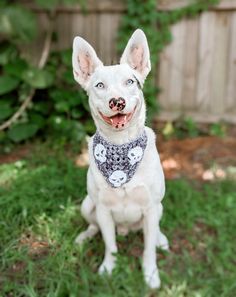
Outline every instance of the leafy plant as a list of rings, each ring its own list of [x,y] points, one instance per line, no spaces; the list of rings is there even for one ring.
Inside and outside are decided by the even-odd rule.
[[[180,125],[179,125],[176,133],[179,138],[181,138],[186,134],[190,137],[192,138],[198,136],[199,136],[200,132],[200,128],[199,130],[197,123],[190,117],[186,117],[186,119],[185,117],[181,123],[180,121]]]
[[[0,83],[0,131],[2,130],[0,137],[0,141],[7,143],[8,141],[19,142],[24,141],[42,131],[42,135],[51,134],[57,139],[81,141],[86,134],[94,130],[90,120],[87,120],[88,107],[87,100],[83,92],[77,89],[76,85],[72,76],[71,61],[71,50],[55,53],[51,53],[50,46],[52,38],[55,15],[55,8],[59,5],[64,4],[70,4],[78,2],[73,0],[55,0],[51,1],[39,0],[35,0],[36,4],[45,9],[51,25],[48,29],[46,36],[45,43],[41,58],[37,66],[32,65],[22,57],[20,46],[19,48],[18,44],[32,41],[37,32],[34,13],[26,8],[7,1],[0,4],[1,8],[0,15],[0,33],[2,33],[3,38],[0,43],[0,70],[1,74]],[[80,4],[85,4],[82,0]]]
[[[210,134],[214,136],[224,137],[226,134],[226,126],[225,124],[220,122],[221,123],[213,123],[210,127]]]
[[[200,128],[194,120],[190,117],[186,117],[181,120],[179,120],[175,122],[167,122],[164,127],[162,131],[163,136],[167,139],[171,138],[172,137],[176,137],[180,139],[187,137],[189,137],[193,138],[203,134],[203,133]]]

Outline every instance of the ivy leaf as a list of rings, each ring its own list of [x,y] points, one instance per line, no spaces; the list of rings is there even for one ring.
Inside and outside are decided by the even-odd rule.
[[[13,77],[6,75],[1,77],[0,78],[0,95],[2,95],[10,92],[17,88],[18,84],[19,84],[19,80]]]
[[[35,15],[30,11],[25,8],[15,5],[8,5],[0,9],[0,32],[5,38],[13,40],[13,42],[23,42],[21,41],[27,42],[31,41],[36,35],[37,29]]]
[[[93,121],[93,120],[90,119],[86,121],[84,127],[85,130],[87,134],[91,135],[95,133],[96,129],[95,125]]]
[[[8,43],[9,42],[1,42],[0,47],[0,65],[4,65],[12,61],[17,57],[18,53],[17,49],[13,45]]]
[[[72,69],[71,56],[72,58],[72,49],[68,49],[70,50],[66,50],[61,53],[61,57],[63,64],[64,64]]]
[[[16,58],[14,61],[9,63],[4,66],[4,70],[7,74],[12,75],[19,78],[23,78],[22,77],[23,72],[27,69],[28,65],[27,65],[26,61],[20,58]]]
[[[62,74],[63,81],[64,81],[68,84],[74,86],[76,85],[74,84],[76,84],[73,76],[72,67],[68,70],[64,71],[63,76]]]
[[[9,130],[7,133],[9,138],[13,141],[17,143],[27,139],[35,135],[37,132],[39,128],[40,127],[36,124],[28,123],[24,123],[22,124],[18,124],[9,129]]]
[[[23,72],[22,77],[23,80],[31,86],[38,89],[44,89],[52,85],[54,81],[54,76],[48,71],[45,69],[31,68]]]
[[[1,102],[0,100],[0,121],[1,121],[7,118],[12,114],[14,110],[10,105],[11,105],[10,102],[3,101]]]
[[[59,4],[59,0],[49,0],[51,1],[45,0],[35,0],[36,4],[41,7],[45,9],[51,9],[58,5]]]
[[[68,112],[70,109],[70,107],[67,101],[60,101],[55,104],[55,109],[59,112]]]
[[[73,119],[77,119],[81,118],[84,114],[84,111],[78,108],[75,108],[71,110],[71,115]]]
[[[29,119],[31,123],[37,125],[39,129],[43,128],[44,127],[46,123],[46,119],[41,115],[39,113],[33,112],[35,113],[31,113]]]
[[[59,5],[64,5],[77,4],[78,2],[78,0],[49,0],[51,1],[45,0],[36,0],[34,1],[38,4],[37,5],[45,9],[52,9]],[[85,0],[80,0],[79,2],[83,9]]]

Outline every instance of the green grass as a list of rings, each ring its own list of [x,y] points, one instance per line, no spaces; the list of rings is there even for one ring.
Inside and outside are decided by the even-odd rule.
[[[63,151],[59,150],[52,152],[44,147],[35,150],[27,159],[10,164],[0,166],[0,296],[59,297],[109,297],[149,297],[153,296],[196,297],[210,296],[215,297],[236,297],[236,249],[235,241],[236,219],[236,184],[232,181],[227,181],[211,184],[199,184],[184,180],[168,181],[167,186],[167,191],[164,203],[164,215],[162,221],[162,228],[169,238],[172,250],[169,254],[157,250],[158,261],[162,282],[162,288],[158,292],[150,292],[144,284],[141,269],[141,257],[143,246],[141,233],[131,234],[127,237],[118,237],[119,254],[117,267],[114,272],[112,278],[105,276],[101,277],[97,273],[97,269],[102,260],[104,248],[100,234],[81,248],[73,244],[76,235],[87,226],[79,212],[79,206],[86,192],[86,169],[77,169]]]

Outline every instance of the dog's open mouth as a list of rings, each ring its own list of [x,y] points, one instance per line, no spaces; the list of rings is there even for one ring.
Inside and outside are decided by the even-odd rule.
[[[130,113],[125,114],[121,113],[119,113],[115,115],[110,117],[106,116],[100,112],[99,112],[104,121],[108,124],[117,129],[125,127],[125,126],[131,119],[133,115],[136,108],[134,108],[134,110]]]

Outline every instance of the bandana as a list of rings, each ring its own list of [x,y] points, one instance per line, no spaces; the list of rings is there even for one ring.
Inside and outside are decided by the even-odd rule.
[[[107,182],[111,187],[116,188],[120,187],[124,184],[129,182],[134,175],[143,157],[147,144],[147,136],[145,131],[136,139],[128,143],[120,145],[116,145],[109,142],[102,137],[97,130],[93,140],[93,154],[95,162],[98,168],[102,174],[105,178]]]

